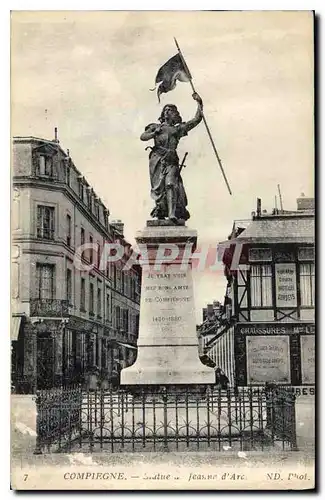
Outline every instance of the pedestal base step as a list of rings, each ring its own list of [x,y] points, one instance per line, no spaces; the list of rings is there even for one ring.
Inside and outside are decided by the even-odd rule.
[[[155,367],[136,367],[137,363],[121,371],[121,385],[152,385],[188,385],[213,384],[215,383],[215,374],[214,369],[202,365],[194,369],[186,368],[177,370],[173,369],[166,370]]]

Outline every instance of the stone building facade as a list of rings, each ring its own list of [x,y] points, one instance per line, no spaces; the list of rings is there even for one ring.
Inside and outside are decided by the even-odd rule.
[[[16,392],[33,392],[37,389],[82,382],[87,372],[96,368],[102,376],[108,378],[114,367],[119,369],[132,363],[135,359],[138,330],[141,277],[141,268],[135,265],[128,271],[122,271],[123,264],[131,250],[123,235],[123,223],[110,223],[109,212],[73,162],[68,153],[64,152],[57,139],[51,141],[32,137],[15,137],[13,143],[12,260],[12,322],[11,329],[12,351],[12,384]],[[125,250],[122,258],[105,266],[102,262],[103,250],[107,245],[118,242]]]

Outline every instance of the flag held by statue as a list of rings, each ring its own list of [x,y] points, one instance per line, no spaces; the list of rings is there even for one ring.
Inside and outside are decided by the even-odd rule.
[[[184,82],[189,82],[192,78],[189,70],[184,60],[179,53],[178,53],[166,62],[158,71],[155,81],[156,86],[159,84],[157,91],[158,99],[160,103],[160,96],[162,93],[166,93],[172,90],[176,87],[177,80]],[[149,90],[155,90],[156,88]]]

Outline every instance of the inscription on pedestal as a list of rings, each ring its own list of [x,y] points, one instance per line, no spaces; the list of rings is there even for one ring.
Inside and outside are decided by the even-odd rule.
[[[191,274],[189,271],[185,272],[179,270],[180,265],[168,265],[168,271],[146,271],[143,276],[143,281],[141,303],[141,310],[140,331],[142,322],[151,330],[150,334],[151,338],[165,338],[173,337],[176,339],[179,337],[189,336],[190,318],[194,318],[193,301],[193,292]],[[142,336],[140,332],[139,341],[141,346]]]

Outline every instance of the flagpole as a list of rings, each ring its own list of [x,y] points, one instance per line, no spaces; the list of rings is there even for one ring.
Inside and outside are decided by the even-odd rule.
[[[213,139],[208,125],[202,109],[202,117],[209,137],[215,154],[220,168],[224,179],[228,189],[230,195],[232,195],[232,191],[231,190],[226,176],[223,168],[221,160],[218,153]],[[175,37],[174,36],[174,40],[178,51],[183,63],[185,68],[187,69],[189,74],[191,75],[190,71],[188,70],[187,65],[177,41]],[[190,81],[189,79],[193,92],[197,93],[196,92],[191,76]]]

